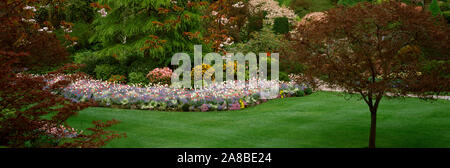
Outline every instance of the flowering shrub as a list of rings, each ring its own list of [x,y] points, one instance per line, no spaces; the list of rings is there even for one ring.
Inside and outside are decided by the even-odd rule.
[[[214,81],[215,79],[215,78],[214,74],[208,74],[210,73],[214,73],[214,69],[211,65],[207,64],[201,64],[203,65],[198,65],[193,68],[191,72],[191,76],[195,81],[198,80],[202,80],[204,76],[210,76],[212,75],[212,79],[210,80]],[[211,67],[211,71],[207,71],[210,69]]]
[[[261,99],[260,91],[279,84],[281,93],[278,97],[288,97],[295,96],[298,91],[307,89],[306,85],[299,85],[293,82],[265,81],[261,81],[259,85],[254,81],[241,82],[239,81],[218,83],[199,89],[194,90],[174,88],[160,85],[141,87],[121,84],[89,79],[85,79],[74,82],[63,90],[62,95],[74,102],[96,101],[101,106],[127,108],[134,108],[150,110],[193,111],[231,110],[238,110],[250,106],[260,104],[266,100]]]
[[[288,18],[291,23],[295,21],[296,15],[294,11],[288,8],[280,6],[278,2],[274,0],[249,0],[250,8],[252,14],[261,11],[266,11],[267,13],[266,17],[268,18],[267,23],[272,24],[275,18],[284,17]]]
[[[170,68],[166,67],[162,68],[156,68],[148,73],[147,76],[148,80],[149,78],[150,83],[155,84],[167,85],[170,84],[171,80],[172,71]]]

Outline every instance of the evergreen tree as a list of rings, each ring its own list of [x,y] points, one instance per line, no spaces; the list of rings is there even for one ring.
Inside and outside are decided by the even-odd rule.
[[[437,16],[440,15],[438,16],[442,15],[442,12],[441,11],[438,3],[437,0],[432,0],[431,5],[430,3],[429,9],[431,12],[433,16]]]
[[[107,61],[107,64],[116,63],[121,67],[125,69],[126,73],[137,72],[142,72],[146,73],[152,68],[166,66],[170,64],[171,57],[174,53],[183,52],[192,53],[194,44],[202,44],[201,38],[202,26],[202,9],[206,6],[205,2],[197,0],[186,1],[156,0],[101,0],[92,6],[97,7],[101,16],[96,19],[93,23],[95,26],[95,35],[89,39],[91,43],[99,43],[102,47],[93,53],[94,57],[102,58],[113,58],[115,61]]]

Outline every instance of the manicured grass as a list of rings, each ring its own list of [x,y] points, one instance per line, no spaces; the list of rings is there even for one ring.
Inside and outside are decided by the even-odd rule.
[[[80,112],[77,116],[70,118],[69,125],[78,128],[85,128],[91,125],[91,120],[106,120],[115,119],[123,121],[110,129],[122,132],[126,132],[128,137],[112,141],[105,147],[239,147],[296,147],[348,147],[363,148],[367,147],[370,121],[367,105],[355,96],[348,101],[334,92],[319,92],[305,97],[292,98],[272,100],[261,105],[238,111],[206,112],[166,112],[135,110],[128,110],[104,108],[89,108]],[[379,109],[377,133],[377,147],[450,147],[450,101],[442,100],[430,102],[423,101],[416,98],[405,98],[403,99],[383,99]]]
[[[309,3],[308,9],[310,10],[300,13],[298,13],[296,14],[300,16],[298,17],[302,17],[308,13],[314,12],[318,12],[327,10],[334,7],[333,2],[332,4],[331,0],[304,0],[302,1],[307,2],[308,5]],[[293,0],[277,0],[281,6],[290,7],[290,5]]]

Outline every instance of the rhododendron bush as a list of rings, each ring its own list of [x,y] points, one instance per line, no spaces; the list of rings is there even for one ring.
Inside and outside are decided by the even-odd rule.
[[[172,71],[170,68],[166,67],[162,68],[156,68],[148,73],[147,76],[148,80],[149,78],[150,83],[155,84],[167,85],[170,84],[171,81]]]

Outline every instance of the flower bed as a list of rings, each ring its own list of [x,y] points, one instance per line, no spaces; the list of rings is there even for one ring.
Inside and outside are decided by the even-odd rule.
[[[99,106],[136,109],[153,110],[184,111],[238,110],[265,102],[265,99],[260,99],[260,95],[261,87],[255,84],[245,84],[241,82],[225,82],[207,87],[202,89],[181,89],[164,86],[150,86],[142,87],[138,86],[114,83],[90,79],[81,79],[65,88],[60,93],[65,97],[75,102],[80,102],[93,100],[99,104]],[[264,81],[261,86],[273,86],[278,83],[280,87],[278,98],[297,96],[303,96],[307,87],[304,85],[299,85],[292,82]]]

